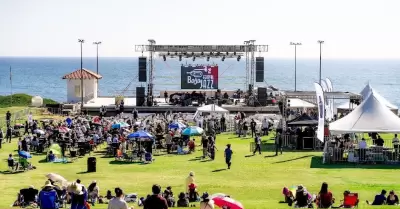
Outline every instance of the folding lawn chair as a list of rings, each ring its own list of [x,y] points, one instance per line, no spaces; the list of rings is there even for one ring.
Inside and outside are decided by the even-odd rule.
[[[342,204],[344,208],[358,208],[359,199],[358,198],[358,193],[349,193],[344,196],[343,204]]]

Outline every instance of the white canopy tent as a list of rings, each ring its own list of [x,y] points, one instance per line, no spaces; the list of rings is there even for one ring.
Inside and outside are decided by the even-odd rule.
[[[288,99],[287,103],[290,104],[290,107],[287,108],[314,108],[317,106],[309,102],[296,98],[288,98],[287,101]]]
[[[373,90],[372,86],[368,83],[363,89],[360,93],[363,97],[365,99],[368,97],[371,92],[374,92],[374,94],[377,100],[387,107],[392,110],[398,110],[398,107],[394,105],[382,96],[374,89]],[[347,101],[347,102],[338,106],[337,109],[348,110],[350,110],[355,108],[358,106],[355,104],[350,104],[350,101]]]
[[[211,105],[207,105],[197,108],[197,112],[207,112],[212,113],[210,112],[215,113],[228,113],[229,111],[223,108],[218,106],[219,105],[212,104]]]
[[[349,133],[358,132],[362,133],[373,132],[384,133],[382,132],[391,133],[400,133],[400,118],[379,101],[377,97],[376,98],[376,93],[372,91],[368,97],[356,108],[350,113],[346,116],[330,124],[329,127],[330,131],[334,132],[345,133]]]

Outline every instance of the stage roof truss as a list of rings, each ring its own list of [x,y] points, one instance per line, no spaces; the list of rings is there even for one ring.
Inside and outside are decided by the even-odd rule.
[[[169,53],[174,54],[175,52],[180,53],[217,53],[221,53],[220,57],[226,53],[245,53],[247,45],[135,45],[135,52],[146,52],[150,51],[160,53]],[[254,52],[268,52],[268,45],[254,45]]]
[[[348,92],[324,92],[324,97],[327,99],[358,99],[362,100],[363,99],[362,95],[354,93]],[[288,98],[310,99],[315,99],[316,97],[316,92],[314,91],[284,91],[284,96]]]

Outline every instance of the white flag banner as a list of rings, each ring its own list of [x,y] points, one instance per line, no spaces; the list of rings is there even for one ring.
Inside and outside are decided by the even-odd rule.
[[[325,118],[330,121],[332,118],[333,120],[333,112],[329,111],[331,110],[330,104],[331,105],[330,101],[326,99],[324,105],[325,103],[325,111],[326,109],[325,113],[325,115],[326,113]],[[323,90],[323,92],[330,92],[330,89],[328,84],[326,80],[321,80],[321,86]]]
[[[325,79],[326,81],[329,92],[333,92],[333,86],[331,80],[328,78]],[[329,101],[330,105],[329,103],[330,110],[332,117],[333,120],[334,112],[334,100],[332,99]]]
[[[321,80],[321,86],[324,92],[330,91],[328,89],[328,87],[327,82],[325,80]]]
[[[318,110],[318,124],[317,137],[322,143],[324,140],[324,132],[325,114],[325,108],[324,93],[322,87],[318,83],[314,83],[315,87],[317,100]]]

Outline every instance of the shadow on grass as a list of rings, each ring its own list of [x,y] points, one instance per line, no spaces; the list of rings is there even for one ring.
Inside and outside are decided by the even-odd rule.
[[[210,162],[214,160],[211,159],[208,159],[199,161],[200,162]]]
[[[245,155],[246,158],[255,156],[255,154],[248,154],[250,155]]]
[[[75,173],[78,174],[88,174],[93,172],[82,171],[80,172]]]
[[[323,164],[323,160],[322,156],[315,156],[311,158],[310,167],[310,168],[329,169],[352,169],[356,168],[361,169],[400,169],[400,165],[396,165],[378,164],[360,164],[345,162],[341,163],[329,164]]]
[[[92,152],[95,154],[106,154],[107,152],[107,150],[96,150]]]
[[[23,170],[20,170],[12,172],[8,171],[0,171],[0,174],[5,175],[15,174],[24,173],[24,171]]]
[[[32,152],[33,153],[29,153],[34,156],[39,156],[46,155],[46,153],[42,153]]]
[[[227,170],[226,168],[222,169],[217,169],[210,172],[219,172]]]
[[[314,157],[314,155],[307,155],[299,157],[286,160],[280,161],[278,161],[271,164],[276,164],[289,162],[298,160],[306,158]]]
[[[108,163],[112,165],[116,165],[131,164],[142,164],[142,162],[128,161],[123,161],[113,160],[115,161],[111,161]]]
[[[277,155],[273,154],[274,155],[269,155],[263,157],[266,158],[277,157]]]
[[[168,154],[166,153],[158,153],[156,154],[152,155],[154,156],[164,156]]]
[[[105,155],[107,156],[102,156],[99,158],[107,158],[105,159],[110,158],[115,158],[115,156],[109,156]]]
[[[45,159],[42,159],[37,162],[39,163],[47,163],[49,162]]]
[[[187,161],[200,161],[202,159],[197,157],[195,158],[190,159]]]

